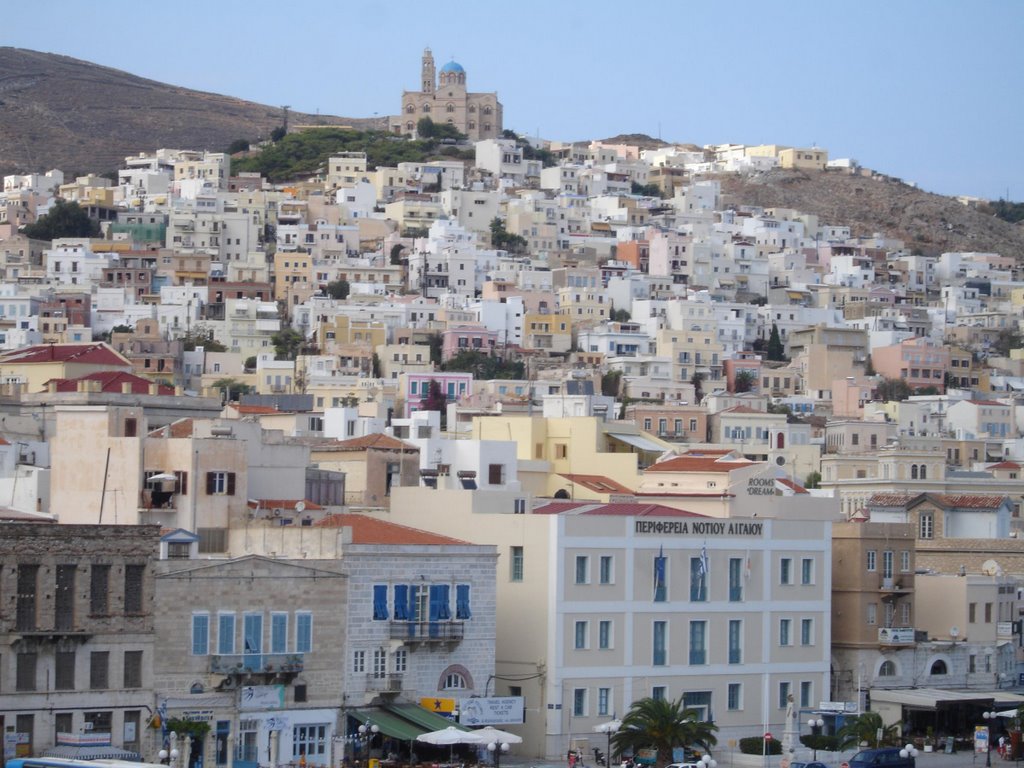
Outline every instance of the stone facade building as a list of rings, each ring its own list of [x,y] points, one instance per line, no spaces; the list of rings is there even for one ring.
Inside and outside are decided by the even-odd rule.
[[[437,73],[431,49],[425,48],[422,59],[420,91],[403,91],[400,115],[390,117],[390,130],[397,134],[415,134],[417,121],[426,116],[436,123],[450,125],[474,141],[499,137],[503,129],[503,108],[495,92],[467,92],[467,71],[455,61],[448,61]]]

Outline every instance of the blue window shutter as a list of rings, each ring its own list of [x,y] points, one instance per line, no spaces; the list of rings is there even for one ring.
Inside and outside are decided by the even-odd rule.
[[[431,585],[429,588],[429,621],[436,621],[440,619],[440,589],[442,585]]]
[[[451,620],[450,603],[450,584],[439,585],[438,594],[438,620]]]
[[[409,611],[409,589],[408,585],[394,585],[394,619],[400,621],[409,620],[410,616]]]
[[[459,584],[456,588],[456,618],[464,620],[471,618],[470,595],[470,585],[466,584]]]
[[[373,590],[373,620],[388,620],[387,595],[387,585],[374,585]]]

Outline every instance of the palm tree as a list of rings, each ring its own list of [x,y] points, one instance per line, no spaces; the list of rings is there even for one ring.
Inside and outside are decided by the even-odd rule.
[[[881,715],[876,712],[865,712],[847,721],[838,733],[840,750],[858,748],[863,743],[876,746],[895,745],[899,743],[901,734],[900,723],[896,723],[888,726],[884,725]],[[880,730],[882,735],[879,741],[878,736]]]
[[[696,710],[686,708],[681,697],[674,702],[666,699],[644,698],[632,704],[613,740],[614,750],[620,753],[632,751],[635,755],[640,749],[653,749],[657,751],[656,768],[662,768],[673,761],[673,747],[699,747],[706,751],[718,741],[713,733],[719,729],[713,723],[701,721]]]

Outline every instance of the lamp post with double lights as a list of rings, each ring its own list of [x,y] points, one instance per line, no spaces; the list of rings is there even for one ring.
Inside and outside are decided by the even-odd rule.
[[[487,750],[493,754],[494,764],[495,768],[500,768],[500,755],[509,750],[509,743],[498,741],[493,741],[487,744]]]
[[[599,731],[605,734],[607,738],[607,751],[605,759],[606,766],[612,766],[613,762],[612,758],[611,739],[614,734],[618,731],[621,726],[621,721],[615,719],[602,724],[597,727]]]
[[[901,758],[905,759],[913,757],[917,757],[918,751],[913,744],[909,743],[902,748],[899,753]]]
[[[993,732],[994,728],[986,725],[986,730],[988,731],[988,735],[986,743],[986,768],[991,768],[991,750],[993,738]],[[995,711],[985,711],[982,715],[983,719],[991,722],[993,727],[996,723],[999,713]]]
[[[168,736],[168,748],[162,749],[158,752],[158,756],[161,762],[165,762],[171,768],[176,768],[178,759],[180,755],[177,745],[177,732],[171,731]]]
[[[358,726],[357,730],[361,744],[360,755],[361,759],[369,760],[371,743],[373,738],[380,730],[379,726],[369,720]],[[365,755],[361,754],[365,751]]]
[[[811,717],[807,722],[808,725],[811,730],[812,737],[817,737],[820,732],[820,729],[824,726],[824,722],[822,718]],[[818,742],[816,738],[812,739],[813,760],[817,761],[816,752],[816,746]]]
[[[698,762],[704,768],[717,768],[717,761],[708,754],[704,754]]]

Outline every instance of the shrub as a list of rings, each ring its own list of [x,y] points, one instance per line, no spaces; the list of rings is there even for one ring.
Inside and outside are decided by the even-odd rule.
[[[837,736],[824,734],[807,734],[800,736],[800,742],[806,747],[814,750],[835,752],[839,750],[839,740]]]
[[[774,739],[767,742],[767,750],[765,750],[766,743],[762,736],[743,737],[739,741],[739,747],[742,754],[761,755],[766,753],[770,755],[780,755],[782,752],[782,746],[781,741]]]

